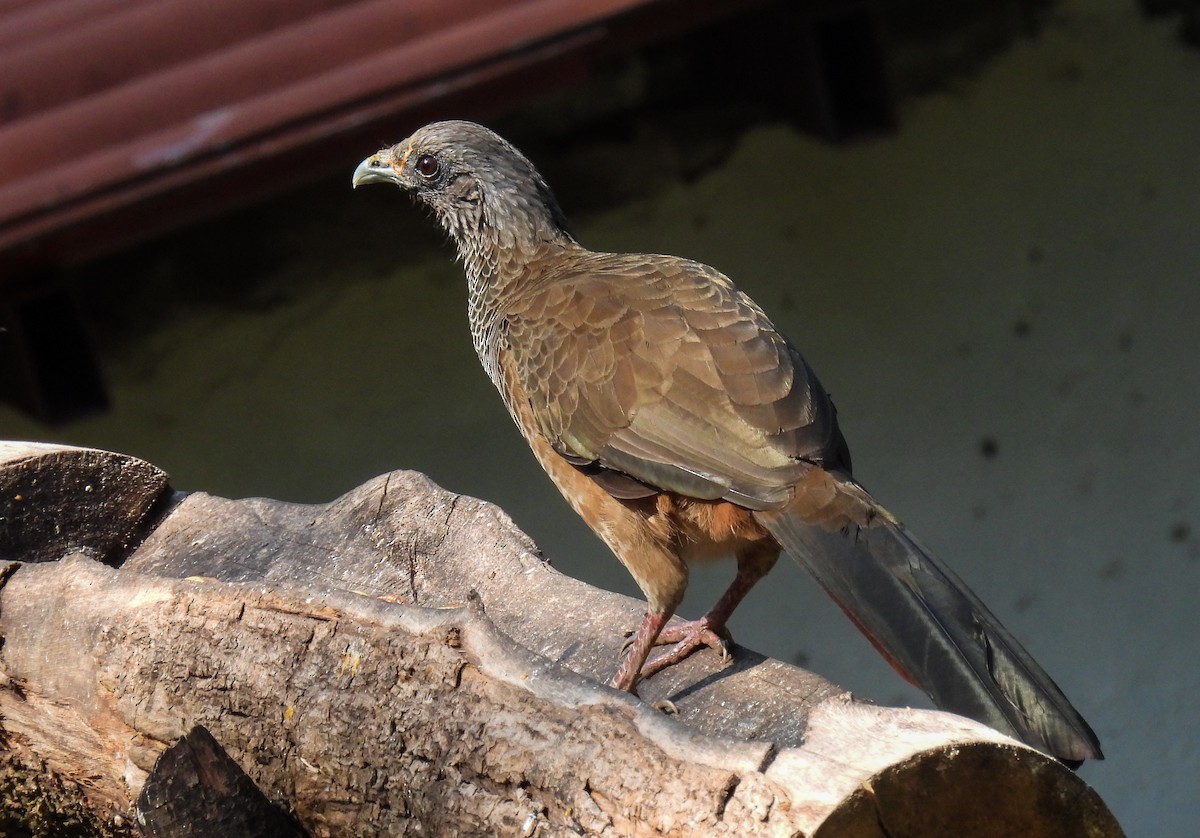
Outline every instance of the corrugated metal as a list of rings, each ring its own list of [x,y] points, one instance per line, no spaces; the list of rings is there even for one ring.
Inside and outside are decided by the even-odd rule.
[[[635,39],[661,29],[677,29],[754,0],[228,0],[0,0],[0,268],[9,272],[80,260],[267,191],[324,174],[329,156],[353,139],[377,141],[382,121],[491,84],[487,99],[516,98],[544,87],[578,61],[614,39]]]

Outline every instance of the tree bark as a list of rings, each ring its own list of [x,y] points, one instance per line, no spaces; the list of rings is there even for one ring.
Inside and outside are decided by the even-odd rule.
[[[732,666],[704,652],[648,681],[639,699],[602,686],[615,664],[624,628],[637,624],[643,605],[557,574],[503,513],[486,503],[447,493],[412,471],[380,476],[332,503],[312,506],[173,493],[164,480],[129,480],[136,501],[63,518],[53,510],[87,501],[96,491],[40,496],[43,514],[25,513],[4,531],[8,562],[0,573],[0,732],[6,745],[0,775],[24,780],[66,811],[76,835],[129,832],[135,806],[146,823],[179,794],[251,799],[249,780],[312,835],[432,834],[437,835],[1121,835],[1119,828],[1095,793],[1059,763],[978,724],[945,713],[881,708],[859,702],[818,676],[736,647]],[[63,448],[20,449],[10,444],[0,465],[0,515],[9,516],[14,494],[32,497],[27,485],[87,486],[89,473],[125,462],[130,474],[154,473],[116,454]],[[220,810],[229,822],[252,824],[253,816],[207,798],[191,818]],[[55,562],[44,545],[47,516],[60,520],[56,545],[74,547]],[[668,716],[651,704],[665,698],[679,711]],[[97,536],[93,521],[117,517]]]

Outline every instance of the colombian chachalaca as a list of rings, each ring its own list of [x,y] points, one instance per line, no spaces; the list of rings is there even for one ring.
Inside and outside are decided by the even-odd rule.
[[[425,126],[409,138],[364,160],[354,172],[353,185],[387,181],[408,190],[430,207],[456,245],[468,280],[469,319],[475,349],[521,432],[557,488],[631,573],[648,600],[648,611],[611,683],[624,690],[705,645],[724,651],[725,624],[736,606],[785,550],[808,571],[902,676],[927,692],[939,707],[974,718],[1069,762],[1102,757],[1097,737],[1052,680],[954,573],[932,556],[851,475],[850,456],[829,397],[804,359],[752,300],[712,267],[667,255],[593,253],[576,242],[552,193],[532,164],[503,138],[472,122],[450,121]],[[736,579],[710,611],[697,621],[666,626],[685,593],[690,563],[728,555],[737,559]],[[654,645],[673,646],[648,661]]]

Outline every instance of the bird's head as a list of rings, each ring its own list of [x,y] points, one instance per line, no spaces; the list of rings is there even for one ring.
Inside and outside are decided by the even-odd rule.
[[[497,247],[535,247],[540,243],[569,240],[565,220],[551,191],[529,160],[505,140],[481,125],[464,121],[444,121],[425,126],[404,140],[363,160],[353,174],[353,186],[384,182],[399,185],[430,207],[459,247],[460,253],[469,264],[475,251]]]

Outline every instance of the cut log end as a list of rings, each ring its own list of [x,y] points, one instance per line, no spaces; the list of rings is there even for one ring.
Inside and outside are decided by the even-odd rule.
[[[0,512],[4,517],[4,526],[0,528],[0,559],[28,562],[52,561],[73,550],[85,550],[101,560],[116,561],[136,541],[154,506],[163,500],[168,490],[168,477],[162,470],[138,458],[99,450],[49,444],[0,440]]]

